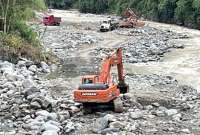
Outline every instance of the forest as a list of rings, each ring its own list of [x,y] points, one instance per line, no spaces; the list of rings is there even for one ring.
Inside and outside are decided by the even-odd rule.
[[[46,0],[47,5],[51,8],[58,8],[62,9],[62,8],[66,9],[71,8],[78,8],[81,12],[86,13],[95,13],[99,14],[104,13],[112,13],[120,15],[123,11],[125,9],[129,7],[134,11],[136,12],[138,16],[142,17],[145,19],[162,22],[169,23],[173,23],[184,26],[200,29],[200,0]]]

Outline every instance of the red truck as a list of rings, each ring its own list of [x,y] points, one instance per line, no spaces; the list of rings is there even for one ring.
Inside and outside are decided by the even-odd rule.
[[[61,22],[61,17],[56,17],[53,15],[49,15],[51,16],[47,16],[43,17],[43,24],[46,26],[56,26],[54,25],[59,26]]]

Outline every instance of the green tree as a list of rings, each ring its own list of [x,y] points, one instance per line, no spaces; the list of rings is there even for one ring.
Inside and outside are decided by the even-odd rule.
[[[194,16],[197,28],[200,29],[200,1],[198,0],[194,0],[192,4],[192,8],[193,7],[195,11],[194,15],[195,14]]]
[[[0,0],[0,10],[1,12],[0,17],[3,18],[3,31],[4,33],[8,33],[13,30],[14,27],[15,29],[15,25],[17,21],[26,21],[26,20],[31,18],[35,15],[34,14],[33,10],[36,9],[43,9],[45,8],[45,4],[44,4],[43,0]]]
[[[172,22],[174,18],[174,11],[176,7],[176,1],[178,0],[160,0],[160,2],[158,6],[158,18],[160,21],[167,22]]]
[[[80,11],[80,12],[89,13],[102,13],[106,12],[115,13],[119,15],[121,15],[126,8],[130,8],[139,15],[149,19],[164,22],[173,22],[183,24],[187,26],[195,27],[200,28],[200,0],[46,0],[46,1],[55,3],[55,8],[58,3],[64,4],[63,3],[67,6],[76,4]]]
[[[64,7],[65,3],[64,0],[45,0],[45,3],[49,6],[47,7],[53,8],[57,8]]]
[[[175,11],[175,16],[176,20],[182,24],[186,25],[188,23],[193,23],[195,19],[194,18],[194,11],[192,7],[193,0],[180,0],[176,3],[177,5],[177,7]]]
[[[79,9],[81,12],[88,13],[103,13],[107,11],[108,7],[108,1],[106,0],[79,0]]]

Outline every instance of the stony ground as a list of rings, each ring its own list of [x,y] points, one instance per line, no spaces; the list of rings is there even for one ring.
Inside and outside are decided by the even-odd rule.
[[[105,33],[99,33],[98,28],[99,22],[108,17],[103,15],[81,14],[76,11],[62,11],[56,10],[52,13],[62,17],[63,21],[61,27],[48,27],[40,26],[35,29],[40,33],[45,49],[50,50],[58,56],[62,61],[61,65],[48,65],[43,61],[38,68],[33,62],[23,59],[15,65],[5,61],[0,61],[0,135],[63,135],[70,134],[74,135],[89,134],[122,135],[150,135],[155,134],[172,135],[187,134],[196,135],[200,134],[200,97],[199,90],[187,84],[182,83],[172,74],[166,74],[162,72],[170,70],[169,66],[159,74],[154,74],[158,72],[149,72],[145,75],[143,72],[137,73],[135,67],[141,64],[153,68],[157,65],[150,65],[153,63],[160,63],[165,62],[166,55],[176,50],[177,52],[187,50],[187,41],[190,40],[192,35],[188,32],[177,32],[170,28],[156,27],[161,24],[148,23],[144,28],[126,29],[120,29]],[[98,110],[90,114],[83,114],[81,104],[73,103],[72,90],[75,89],[80,82],[80,75],[95,73],[99,67],[101,59],[119,47],[123,47],[123,52],[124,64],[126,71],[126,81],[130,87],[130,92],[121,96],[124,106],[124,113],[115,113],[111,110]],[[177,42],[181,40],[185,42]],[[117,73],[113,70],[113,74]]]

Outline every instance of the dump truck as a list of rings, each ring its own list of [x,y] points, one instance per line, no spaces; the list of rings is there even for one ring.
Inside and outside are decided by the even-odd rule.
[[[55,17],[54,15],[51,15],[43,17],[43,24],[46,26],[59,26],[61,22],[61,17]]]
[[[123,72],[124,72],[122,60],[122,49],[118,48],[116,52],[106,58],[103,62],[101,70],[99,74],[95,75],[87,75],[82,77],[81,81],[81,85],[73,92],[74,94],[74,102],[78,102],[83,104],[84,111],[88,112],[98,107],[109,107],[113,108],[115,112],[122,112],[123,110],[123,105],[121,100],[119,96],[120,96],[121,93],[127,93],[128,91],[129,86],[125,83],[125,78]],[[118,67],[117,68],[118,78],[118,82],[112,81],[114,80],[111,76],[111,68],[114,66]]]
[[[104,20],[101,24],[100,27],[100,31],[103,32],[111,31],[117,28],[118,23],[114,20],[110,18],[108,20]]]

